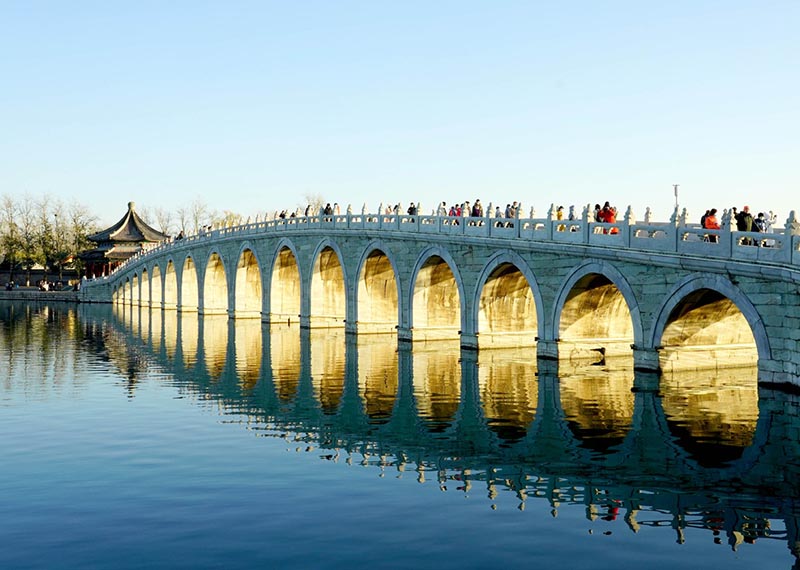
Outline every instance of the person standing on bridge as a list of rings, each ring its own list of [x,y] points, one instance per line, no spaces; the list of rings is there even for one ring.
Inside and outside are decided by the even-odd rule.
[[[738,231],[750,232],[759,230],[755,226],[753,218],[749,210],[749,206],[745,205],[741,212],[736,212],[735,217]],[[748,237],[742,238],[740,243],[743,245],[754,245],[753,239]]]
[[[717,212],[717,208],[712,208],[704,218],[704,229],[716,230],[720,230],[720,225],[718,221],[716,216]],[[713,243],[717,243],[718,239],[718,234],[709,234],[707,237],[709,242]]]

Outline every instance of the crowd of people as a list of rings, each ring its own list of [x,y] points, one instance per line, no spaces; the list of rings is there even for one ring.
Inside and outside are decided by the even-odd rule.
[[[493,218],[495,226],[513,227],[512,220],[520,216],[522,204],[516,201],[506,204],[505,209],[498,205],[492,210],[486,211],[480,199],[476,199],[473,204],[469,201],[449,205],[444,201],[439,203],[434,213],[441,217],[454,218],[448,222],[458,226],[460,218],[479,218],[468,221],[472,225],[483,225],[481,218]],[[768,213],[760,212],[754,217],[746,205],[739,211],[736,207],[730,209],[731,224],[735,223],[737,231],[748,232],[771,233],[777,218],[772,211]],[[618,234],[620,230],[616,225],[618,218],[618,208],[607,201],[601,206],[598,202],[590,214],[590,220],[605,225],[594,228],[596,233]],[[701,217],[700,224],[703,229],[720,230],[723,223],[716,208],[711,208]],[[567,214],[563,205],[559,205],[555,210],[555,220],[577,221],[576,206],[570,205]],[[322,213],[328,221],[333,216],[342,214],[338,203],[327,203],[322,209]],[[403,212],[400,203],[381,205],[381,213],[385,215],[398,215]],[[775,242],[769,240],[758,240],[748,236],[744,236],[740,238],[740,244],[768,246]],[[410,216],[419,215],[419,205],[412,201],[404,213]],[[296,217],[300,213],[299,209],[295,211],[282,210],[277,217],[283,219]],[[578,231],[580,225],[558,224],[557,231]],[[704,241],[714,242],[718,241],[718,235],[714,233],[704,235]],[[309,204],[305,209],[304,216],[314,215],[313,205]]]
[[[736,223],[736,231],[745,232],[770,234],[778,217],[770,210],[768,214],[760,211],[754,218],[748,205],[744,205],[740,212],[735,206],[730,209],[730,224]],[[722,229],[722,225],[717,216],[718,212],[716,208],[706,210],[699,223],[703,229],[716,230]],[[738,239],[740,244],[767,247],[771,246],[774,242],[768,239],[757,239],[750,236],[744,236]],[[703,240],[715,243],[719,240],[717,234],[706,234]]]

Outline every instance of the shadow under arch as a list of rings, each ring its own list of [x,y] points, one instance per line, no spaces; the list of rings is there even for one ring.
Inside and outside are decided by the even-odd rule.
[[[293,242],[287,238],[282,238],[275,246],[269,272],[270,280],[270,285],[267,293],[269,321],[275,323],[281,322],[289,324],[298,323],[300,319],[302,298],[302,276],[297,249]]]
[[[541,291],[538,283],[528,265],[521,256],[510,250],[503,250],[495,253],[487,260],[479,276],[473,296],[473,305],[467,330],[478,335],[479,348],[534,346],[538,338],[544,338],[545,326],[543,322],[544,311]],[[529,290],[525,292],[525,284]],[[493,313],[505,313],[499,315]]]
[[[409,325],[414,331],[413,340],[458,339],[460,330],[465,330],[465,314],[462,301],[465,297],[463,280],[454,259],[447,249],[437,245],[431,245],[421,252],[413,268],[409,285],[410,314]]]
[[[234,318],[260,318],[263,310],[263,293],[261,265],[256,249],[249,241],[245,241],[241,244],[237,257],[236,270],[234,276]]]
[[[222,256],[217,249],[212,249],[209,253],[208,257],[206,261],[203,282],[203,304],[202,311],[204,315],[216,315],[227,314],[228,308],[228,291],[227,274],[224,261]]]
[[[600,260],[587,260],[574,268],[566,278],[557,296],[553,309],[552,338],[558,339],[565,349],[573,342],[571,357],[601,360],[607,356],[632,356],[631,343],[641,347],[644,336],[639,305],[633,290],[624,275],[610,263]],[[567,356],[560,353],[560,358]]]
[[[358,263],[355,310],[359,333],[396,333],[401,321],[401,303],[399,277],[395,260],[390,248],[381,240],[372,240],[364,249]],[[395,319],[386,319],[393,314]]]
[[[678,282],[659,310],[651,332],[651,346],[657,347],[668,346],[676,347],[722,345],[740,348],[728,354],[728,365],[735,366],[752,363],[752,348],[754,344],[757,359],[771,360],[771,349],[765,326],[756,308],[745,294],[726,278],[720,276],[691,275]],[[714,367],[720,367],[715,358]],[[751,353],[746,352],[749,344]],[[693,364],[703,364],[702,360]]]
[[[347,277],[347,271],[343,262],[345,258],[338,244],[333,240],[326,237],[319,242],[312,255],[312,265],[310,269],[311,282],[308,312],[311,328],[344,327],[347,313],[347,285],[349,281]]]

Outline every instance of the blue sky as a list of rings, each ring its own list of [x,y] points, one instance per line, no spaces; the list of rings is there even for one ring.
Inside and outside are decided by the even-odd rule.
[[[581,205],[609,200],[622,209],[630,204],[640,219],[649,205],[657,219],[667,219],[674,203],[672,184],[680,183],[680,201],[695,219],[707,208],[749,204],[754,211],[774,209],[782,220],[800,201],[800,1],[554,2],[387,1],[209,2],[50,2],[30,0],[0,2],[0,194],[50,195],[84,203],[106,223],[118,220],[128,202],[174,210],[200,198],[213,209],[248,214],[298,206],[307,194],[372,210],[380,203],[422,201],[425,211],[440,201],[521,202],[543,214],[551,203]]]

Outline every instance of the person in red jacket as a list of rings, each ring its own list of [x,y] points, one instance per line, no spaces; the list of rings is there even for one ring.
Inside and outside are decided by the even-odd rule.
[[[720,230],[720,225],[716,216],[717,210],[716,208],[712,208],[705,217],[704,222],[704,229]],[[715,234],[708,236],[708,241],[714,243],[718,242],[718,236]]]

